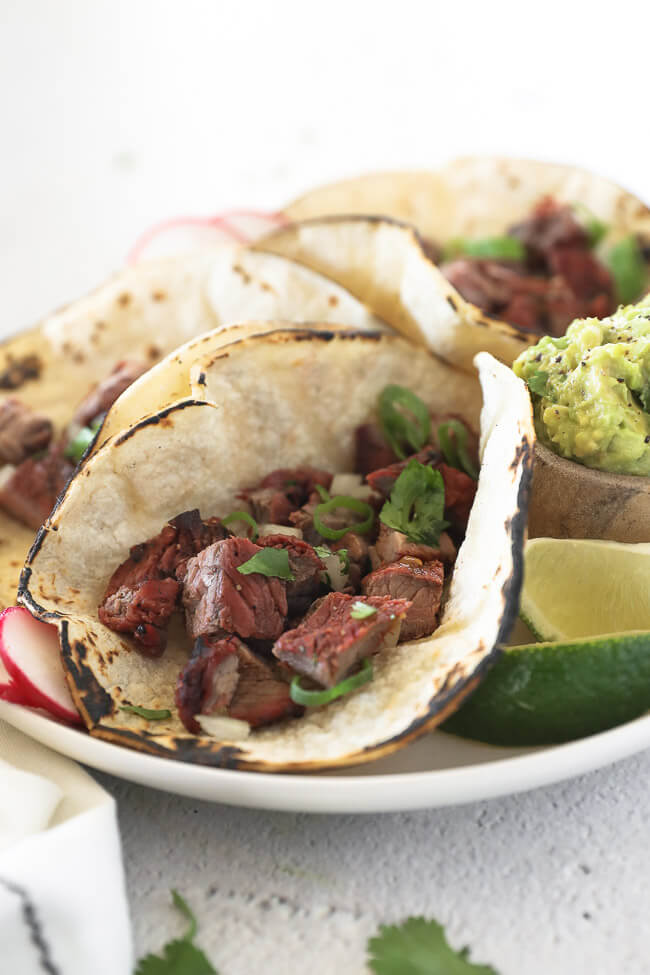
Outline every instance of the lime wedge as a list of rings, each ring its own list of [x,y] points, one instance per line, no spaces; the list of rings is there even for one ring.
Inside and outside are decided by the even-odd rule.
[[[520,611],[522,618],[539,639],[565,641],[603,634],[650,630],[650,543],[629,544],[598,540],[536,538],[528,542],[525,549],[525,572]]]
[[[557,643],[541,643],[507,648],[483,682],[458,712],[442,725],[442,730],[492,744],[528,746],[559,743],[599,732],[635,718],[650,709],[650,632],[609,635]]]

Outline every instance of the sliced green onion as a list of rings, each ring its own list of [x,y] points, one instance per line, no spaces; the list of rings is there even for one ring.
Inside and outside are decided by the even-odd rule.
[[[121,705],[120,710],[135,714],[148,720],[162,720],[171,717],[171,711],[168,709],[163,709],[157,710],[153,709],[149,709],[135,705],[130,705]]]
[[[367,618],[376,614],[377,608],[358,600],[352,604],[350,611],[350,617],[359,620]]]
[[[314,550],[319,558],[322,560],[324,560],[333,554],[331,549],[327,546],[323,545],[314,546]]]
[[[462,470],[475,480],[478,478],[478,472],[467,451],[468,432],[463,423],[458,420],[452,419],[439,425],[438,430],[438,440],[446,462],[450,466]]]
[[[301,678],[298,674],[294,677],[290,686],[290,697],[295,703],[308,707],[317,707],[328,703],[335,699],[345,695],[369,682],[373,676],[373,667],[370,658],[365,658],[360,671],[342,681],[333,687],[321,691],[304,689],[300,683]]]
[[[237,571],[243,575],[256,574],[261,574],[267,577],[273,577],[291,581],[296,578],[290,568],[287,549],[276,549],[269,546],[254,554],[249,560],[237,567]]]
[[[77,434],[67,445],[64,451],[64,456],[76,463],[79,463],[87,449],[95,438],[97,431],[101,425],[102,420],[100,418],[93,421],[91,425],[82,427]]]
[[[637,240],[633,235],[621,240],[610,250],[606,260],[615,282],[618,300],[625,304],[635,301],[645,289],[648,272],[647,267]]]
[[[383,434],[391,447],[400,459],[404,459],[408,453],[419,451],[429,440],[431,419],[427,406],[416,394],[402,386],[392,384],[385,387],[379,397],[379,419]]]
[[[356,498],[340,495],[318,505],[313,512],[313,523],[316,530],[322,537],[332,540],[338,540],[350,531],[360,534],[364,534],[371,530],[374,520],[374,510],[370,505]],[[366,517],[359,521],[340,529],[332,529],[323,522],[322,517],[338,508],[346,508]]]
[[[242,510],[234,512],[221,521],[224,526],[237,521],[242,521],[248,524],[252,529],[252,534],[250,537],[253,542],[258,538],[259,532],[258,525],[254,518],[247,512]]]
[[[330,500],[330,495],[327,489],[322,485],[317,483],[315,485],[315,489],[318,493],[320,497],[323,502]]]
[[[494,236],[478,239],[456,238],[449,241],[444,250],[444,258],[448,260],[458,256],[465,256],[480,259],[523,261],[527,254],[524,246],[517,238],[508,236]]]

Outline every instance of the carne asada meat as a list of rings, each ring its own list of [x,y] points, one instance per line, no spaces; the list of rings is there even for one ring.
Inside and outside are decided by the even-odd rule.
[[[443,459],[439,450],[429,444],[418,452],[401,461],[397,461],[385,467],[374,470],[366,475],[366,480],[373,490],[387,498],[389,497],[396,481],[399,476],[413,459],[424,465],[437,468]]]
[[[123,360],[117,364],[109,376],[93,388],[78,407],[72,422],[80,427],[88,426],[92,421],[106,413],[122,393],[141,375],[150,367],[140,360]]]
[[[450,536],[445,532],[441,533],[437,547],[430,546],[410,541],[406,535],[382,523],[377,540],[369,551],[372,566],[374,570],[385,564],[401,561],[404,557],[419,559],[423,562],[438,560],[449,563],[453,562],[456,557],[456,548]]]
[[[402,623],[399,641],[415,639],[431,634],[437,626],[444,579],[444,571],[442,563],[437,560],[423,563],[419,559],[406,558],[384,566],[366,576],[362,584],[362,592],[367,596],[388,596],[394,599],[408,599],[411,604]]]
[[[477,489],[477,482],[463,471],[441,462],[438,467],[443,479],[445,492],[445,515],[450,519],[455,530],[464,534]]]
[[[13,517],[33,529],[38,529],[50,514],[60,493],[62,492],[74,470],[74,465],[64,457],[64,447],[62,442],[51,446],[43,456],[28,458],[19,464],[0,489],[0,505]]]
[[[279,534],[275,534],[261,537],[258,541],[259,546],[287,550],[290,569],[295,578],[286,583],[286,593],[289,616],[296,616],[304,614],[317,596],[321,587],[321,578],[324,567],[323,563],[311,545],[295,537]]]
[[[355,532],[349,531],[341,539],[331,544],[332,551],[337,552],[341,550],[346,550],[349,565],[348,586],[345,591],[358,592],[362,578],[368,569],[369,561],[369,543],[366,537],[362,536]]]
[[[287,682],[277,675],[271,665],[258,657],[241,640],[233,636],[221,636],[210,640],[198,639],[195,643],[191,657],[179,675],[176,686],[175,699],[181,721],[190,732],[200,735],[201,729],[195,715],[223,714],[245,721],[253,727],[272,722],[297,711],[291,699]]]
[[[18,465],[33,453],[46,449],[52,437],[53,426],[50,420],[41,414],[35,412],[15,398],[11,397],[0,402],[0,463]]]
[[[253,516],[258,522],[285,525],[290,525],[290,515],[308,501],[314,494],[317,503],[319,499],[315,486],[318,484],[329,490],[333,476],[325,471],[307,466],[302,466],[297,468],[281,469],[272,472],[264,478],[258,487],[243,491],[239,496],[250,504]]]
[[[357,426],[355,433],[355,471],[365,477],[372,472],[389,466],[399,460],[386,440],[379,426],[375,424],[370,423]]]
[[[183,602],[186,612],[187,627],[192,639],[214,635],[222,630],[242,636],[258,639],[276,639],[282,631],[288,610],[287,602],[286,583],[275,577],[268,577],[259,573],[241,574],[236,569],[264,549],[245,538],[232,537],[210,545],[188,561],[183,581]]]
[[[117,568],[109,582],[104,600],[99,609],[99,618],[108,627],[118,632],[132,633],[143,652],[149,655],[161,655],[166,644],[166,626],[175,608],[181,585],[175,577],[182,578],[188,559],[215,541],[225,538],[227,532],[219,519],[213,518],[203,521],[197,509],[180,514],[164,527],[160,533],[147,541],[132,547],[128,559]]]
[[[402,622],[411,604],[406,599],[392,599],[387,596],[359,598],[352,595],[334,592],[319,600],[297,628],[287,631],[275,642],[273,654],[301,675],[306,675],[324,687],[335,686],[360,660],[377,652],[384,646],[394,646],[397,642]],[[351,610],[357,601],[372,606],[377,612],[360,619],[351,616]]]

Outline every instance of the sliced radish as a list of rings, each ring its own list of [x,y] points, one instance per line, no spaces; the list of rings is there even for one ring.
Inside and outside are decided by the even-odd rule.
[[[0,698],[32,707],[41,708],[57,719],[71,723],[80,724],[81,720],[68,689],[60,660],[58,635],[55,627],[37,620],[23,607],[9,607],[0,616],[0,657],[10,679],[9,685],[0,685]]]
[[[263,235],[278,226],[286,223],[286,219],[280,214],[249,210],[236,210],[210,217],[181,216],[162,221],[145,231],[138,239],[127,257],[127,263],[132,264],[155,257],[176,255],[219,243],[230,241],[247,243]]]

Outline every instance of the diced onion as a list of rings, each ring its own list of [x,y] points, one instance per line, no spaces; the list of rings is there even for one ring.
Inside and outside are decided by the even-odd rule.
[[[244,721],[220,715],[208,715],[198,714],[194,717],[205,733],[211,737],[220,740],[232,741],[245,739],[249,736],[251,729],[250,725]]]
[[[340,473],[334,475],[330,489],[330,496],[343,495],[356,498],[367,501],[374,493],[369,485],[363,483],[361,475],[350,473]]]
[[[330,587],[333,591],[340,592],[348,585],[349,576],[349,572],[344,569],[345,561],[338,552],[333,552],[322,560],[324,565]]]
[[[268,523],[259,526],[259,537],[277,534],[282,535],[295,537],[299,539],[303,539],[303,534],[302,530],[296,527]]]

